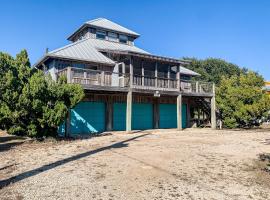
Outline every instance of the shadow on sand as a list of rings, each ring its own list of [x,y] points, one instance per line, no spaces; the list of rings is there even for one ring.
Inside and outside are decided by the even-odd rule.
[[[92,155],[103,151],[108,150],[126,147],[128,146],[128,142],[132,141],[145,136],[150,135],[150,133],[145,134],[141,135],[119,142],[115,143],[111,145],[103,147],[93,150],[89,151],[79,154],[51,163],[32,170],[27,171],[17,175],[4,180],[1,180],[0,183],[0,189],[7,186],[12,183],[15,183],[30,177],[37,175],[42,172],[47,171],[70,162],[73,161]]]

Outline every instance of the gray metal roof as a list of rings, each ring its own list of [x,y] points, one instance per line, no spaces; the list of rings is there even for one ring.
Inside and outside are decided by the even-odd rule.
[[[88,39],[81,40],[77,42],[67,45],[61,48],[55,50],[48,53],[47,56],[57,57],[61,57],[71,59],[83,60],[85,61],[101,63],[112,65],[116,63],[115,62],[101,53],[99,50],[102,49],[114,50],[125,51],[135,52],[140,53],[149,54],[149,53],[135,46],[128,45],[104,40],[90,38],[86,38]]]
[[[201,75],[197,73],[182,66],[180,66],[180,74],[190,75],[193,76],[199,76]]]
[[[87,24],[91,26],[98,27],[111,30],[118,32],[125,33],[131,35],[133,35],[137,37],[139,36],[139,34],[122,26],[107,19],[103,18],[96,18],[98,19],[91,20],[86,22],[85,24]]]

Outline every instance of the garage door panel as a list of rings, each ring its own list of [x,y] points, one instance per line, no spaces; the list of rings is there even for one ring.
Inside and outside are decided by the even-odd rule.
[[[113,106],[113,130],[118,131],[122,131],[126,130],[126,103],[114,103]]]
[[[134,103],[132,107],[132,129],[135,130],[139,130],[152,129],[153,127],[153,106],[152,104],[142,103]]]
[[[160,128],[177,128],[177,105],[175,104],[161,104],[159,105],[160,117]],[[187,109],[186,104],[182,104],[182,128],[186,128],[187,120],[186,118],[187,114]]]
[[[74,134],[83,134],[96,133],[101,132],[105,130],[105,104],[101,102],[80,102],[75,108],[71,110],[71,133]]]
[[[177,128],[177,109],[176,104],[161,104],[159,105],[160,111],[160,128]]]

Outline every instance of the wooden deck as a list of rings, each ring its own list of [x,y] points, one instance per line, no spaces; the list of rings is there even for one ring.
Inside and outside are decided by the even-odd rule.
[[[185,80],[179,80],[175,78],[169,78],[150,76],[145,76],[134,74],[123,74],[106,71],[85,69],[67,67],[68,68],[58,71],[57,77],[63,76],[67,76],[67,82],[70,83],[80,84],[87,90],[120,91],[127,91],[131,89],[134,91],[145,93],[155,93],[157,90],[159,94],[177,95],[181,93],[187,96],[213,96],[213,84],[208,82],[204,82]]]

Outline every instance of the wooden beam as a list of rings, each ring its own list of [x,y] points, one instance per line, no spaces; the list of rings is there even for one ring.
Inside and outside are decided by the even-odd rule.
[[[178,130],[182,130],[182,94],[179,94],[177,97],[177,128]]]
[[[131,130],[132,126],[131,128],[132,124],[132,91],[130,90],[127,95],[127,99],[126,114],[126,132],[131,132],[132,128]]]
[[[159,63],[155,62],[155,86],[157,89],[158,85],[158,78],[157,80],[158,74],[158,64]]]
[[[67,67],[67,83],[72,83],[72,74],[71,67]]]
[[[143,59],[141,64],[142,66],[141,65],[142,68],[142,86],[144,86],[144,62]]]
[[[108,131],[112,131],[113,129],[113,104],[111,98],[109,98],[109,99],[106,103],[106,130]]]
[[[213,97],[211,99],[211,127],[212,129],[216,129],[216,109],[215,94],[215,84],[213,84]]]
[[[133,59],[131,55],[130,58],[130,66],[129,64],[130,68],[130,86],[132,89],[133,83]]]
[[[154,100],[153,109],[153,123],[154,121],[153,127],[156,129],[160,128],[159,127],[159,114],[160,116],[159,109],[159,98],[155,98]]]
[[[180,92],[181,87],[180,74],[180,67],[178,64],[177,69],[176,77],[177,81],[177,87]]]

